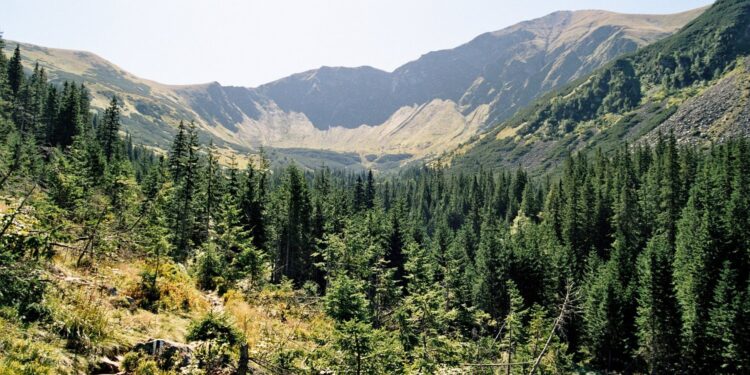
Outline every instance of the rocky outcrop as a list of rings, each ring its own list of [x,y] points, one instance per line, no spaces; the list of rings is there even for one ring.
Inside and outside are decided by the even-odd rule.
[[[671,117],[648,134],[645,138],[647,142],[653,143],[660,133],[665,134],[673,132],[679,143],[688,144],[704,144],[710,142],[722,142],[736,136],[750,136],[750,71],[746,65],[738,68],[699,94],[685,101]]]

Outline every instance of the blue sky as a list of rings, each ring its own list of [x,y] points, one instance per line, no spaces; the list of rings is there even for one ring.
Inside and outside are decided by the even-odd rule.
[[[92,51],[139,76],[165,83],[182,84],[218,81],[227,85],[255,86],[294,73],[322,66],[353,66],[368,65],[389,71],[429,51],[455,47],[484,32],[496,30],[524,20],[540,17],[556,10],[601,9],[629,13],[675,13],[710,4],[712,0],[628,0],[624,1],[566,0],[213,0],[3,0],[0,28],[5,38],[52,47]]]

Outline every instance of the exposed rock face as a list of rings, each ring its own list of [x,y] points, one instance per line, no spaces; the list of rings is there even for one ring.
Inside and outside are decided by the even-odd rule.
[[[679,143],[701,144],[712,141],[723,141],[736,136],[750,136],[750,61],[698,95],[685,101],[671,117],[647,135],[647,139],[651,141],[655,140],[659,133],[666,134],[673,132]]]

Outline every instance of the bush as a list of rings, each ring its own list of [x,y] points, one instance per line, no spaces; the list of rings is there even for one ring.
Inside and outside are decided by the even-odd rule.
[[[363,286],[361,282],[353,279],[345,275],[340,275],[333,279],[324,298],[324,304],[326,313],[335,320],[340,323],[351,320],[364,321],[368,320],[368,306],[369,304],[363,291]]]
[[[45,283],[41,279],[40,272],[24,262],[14,263],[8,267],[4,266],[4,262],[0,262],[0,306],[8,306],[13,308],[18,312],[20,319],[26,322],[37,321],[49,314],[42,302],[46,287]]]
[[[231,371],[235,364],[234,363],[233,357],[236,357],[229,344],[216,341],[217,340],[210,340],[199,343],[194,352],[195,360],[199,368],[205,370],[205,374],[218,374],[235,373]]]
[[[160,264],[158,277],[156,281],[156,288],[154,289],[153,279],[156,274],[154,269],[148,268],[141,272],[139,279],[131,281],[131,285],[127,286],[125,294],[133,298],[139,307],[153,311],[163,310],[172,311],[184,311],[200,309],[206,306],[206,302],[200,293],[194,288],[193,281],[184,268],[173,263]]]
[[[66,371],[63,357],[60,349],[42,340],[29,340],[27,331],[21,329],[24,325],[20,322],[0,318],[0,364],[0,375],[31,374],[63,374],[72,373],[72,371]]]
[[[135,371],[138,365],[142,358],[141,354],[137,352],[127,352],[123,357],[121,361],[121,366],[123,371],[127,373],[131,373]]]
[[[190,341],[207,341],[214,340],[218,342],[233,345],[237,343],[242,339],[241,335],[232,325],[224,315],[209,313],[200,320],[194,321],[190,324],[186,338]]]
[[[141,292],[141,298],[139,298],[138,303],[140,307],[154,312],[158,311],[158,301],[160,300],[161,294],[157,285],[157,273],[145,270],[140,273],[140,281],[139,288]]]
[[[199,254],[196,260],[195,269],[195,274],[198,286],[202,289],[207,290],[215,290],[218,284],[218,280],[223,274],[223,263],[217,253],[215,244],[209,244],[204,247],[204,251]]]
[[[157,375],[163,373],[159,369],[157,364],[154,360],[148,359],[149,360],[144,360],[139,363],[134,372],[135,375]]]

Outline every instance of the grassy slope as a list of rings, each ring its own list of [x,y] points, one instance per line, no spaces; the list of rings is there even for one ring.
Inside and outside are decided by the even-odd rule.
[[[321,310],[317,298],[310,298],[286,284],[250,291],[229,290],[222,299],[196,288],[196,281],[183,266],[170,263],[161,264],[159,284],[161,296],[157,313],[139,308],[141,272],[153,269],[153,265],[143,260],[144,254],[131,254],[126,250],[97,257],[96,261],[77,268],[78,252],[60,244],[56,246],[57,255],[41,267],[40,272],[47,285],[42,304],[50,318],[30,324],[25,323],[9,309],[0,310],[0,374],[67,374],[88,373],[104,356],[116,361],[135,344],[154,337],[184,343],[188,324],[210,312],[226,314],[234,325],[247,339],[251,356],[261,361],[274,361],[279,355],[305,348],[307,353],[322,342],[331,342],[332,323]],[[32,231],[36,229],[35,210],[30,208],[17,217],[11,231]],[[14,209],[19,202],[9,197],[1,197],[0,217]],[[45,200],[42,192],[32,196],[32,207]],[[68,336],[81,337],[74,346]]]

